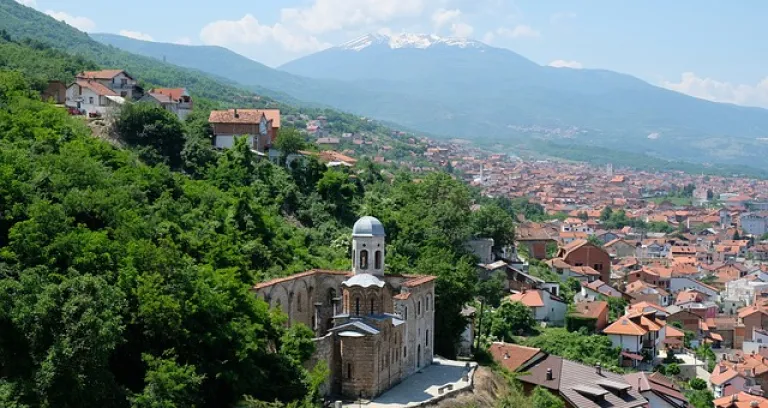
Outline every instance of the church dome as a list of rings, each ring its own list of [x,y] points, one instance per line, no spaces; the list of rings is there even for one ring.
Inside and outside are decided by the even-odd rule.
[[[369,274],[357,274],[341,283],[347,287],[352,287],[357,286],[365,288],[375,286],[380,288],[384,286],[385,282],[373,275]]]
[[[368,216],[364,216],[355,223],[353,227],[352,235],[355,236],[367,237],[376,236],[384,237],[386,234],[383,225],[379,220],[374,217]]]

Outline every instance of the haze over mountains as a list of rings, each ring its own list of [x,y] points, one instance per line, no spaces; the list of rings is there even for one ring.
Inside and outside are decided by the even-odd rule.
[[[631,76],[604,70],[559,68],[541,66],[507,49],[497,48],[473,40],[409,34],[396,36],[370,35],[296,60],[274,69],[220,47],[192,46],[148,42],[107,34],[95,34],[94,39],[131,52],[166,60],[171,63],[197,69],[250,86],[274,91],[274,96],[285,94],[302,101],[327,105],[437,135],[464,138],[483,144],[500,144],[506,147],[528,145],[533,139],[575,146],[596,146],[676,160],[735,164],[750,160],[755,166],[768,167],[756,161],[768,152],[768,144],[761,139],[768,136],[768,110],[709,102],[657,87]]]

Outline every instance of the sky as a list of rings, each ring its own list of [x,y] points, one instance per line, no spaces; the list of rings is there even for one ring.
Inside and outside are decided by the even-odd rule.
[[[16,0],[84,31],[113,33],[146,40],[195,45],[221,45],[273,68],[294,59],[372,33],[422,33],[473,38],[493,46],[510,49],[540,64],[572,69],[606,69],[633,75],[650,83],[709,100],[768,108],[768,28],[764,18],[768,13],[768,2],[752,0],[734,2],[709,0],[526,0],[142,0],[133,0],[127,3],[114,0]]]

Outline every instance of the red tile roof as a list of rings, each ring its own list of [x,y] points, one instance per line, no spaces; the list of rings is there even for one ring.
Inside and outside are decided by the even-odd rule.
[[[122,73],[129,77],[131,77],[123,70],[101,70],[99,71],[88,71],[82,72],[77,75],[77,78],[94,79],[100,79],[104,80],[108,79],[112,79],[116,76]]]
[[[156,93],[161,94],[167,96],[176,101],[180,100],[184,95],[188,95],[186,88],[157,88],[150,91],[152,93]]]
[[[434,281],[436,278],[436,276],[429,275],[425,275],[423,276],[419,276],[413,279],[407,281],[403,283],[404,288],[405,287],[409,287],[410,288],[422,285],[426,283]]]
[[[319,269],[314,269],[305,272],[284,277],[272,279],[264,282],[259,283],[253,286],[252,290],[257,290],[274,285],[280,283],[289,281],[298,278],[300,278],[317,274],[345,275],[352,275],[352,272],[346,271],[323,270]]]
[[[528,307],[543,307],[544,303],[541,295],[538,290],[527,290],[523,292],[511,295],[510,295],[508,299],[513,302],[519,302],[523,304]]]
[[[76,84],[81,87],[90,89],[97,94],[103,96],[119,96],[115,92],[98,82],[85,80],[77,80]]]
[[[498,364],[513,372],[528,362],[536,356],[541,353],[540,349],[521,346],[520,345],[497,342],[494,342],[489,348],[490,353]]]
[[[280,127],[280,111],[276,109],[228,109],[230,110],[219,110],[211,111],[209,118],[209,123],[236,124],[256,124],[260,123],[263,114],[267,120],[272,120],[272,125],[275,129]],[[235,116],[235,110],[237,111],[237,116]]]

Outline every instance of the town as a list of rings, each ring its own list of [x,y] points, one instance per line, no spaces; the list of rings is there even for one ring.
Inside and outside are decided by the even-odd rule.
[[[588,18],[589,8],[574,2],[574,12],[541,10],[535,21],[523,14],[542,5],[474,5],[420,2],[397,3],[312,0],[279,10],[266,3],[239,20],[214,20],[190,35],[187,25],[203,24],[199,9],[218,19],[249,5],[179,8],[172,24],[159,18],[170,13],[164,2],[134,4],[117,12],[97,1],[82,8],[40,0],[0,0],[0,311],[0,407],[465,408],[768,408],[768,168],[763,162],[768,121],[763,95],[748,86],[684,73],[680,84],[603,43],[599,20],[589,25],[601,38],[584,38],[566,28]],[[627,63],[627,74],[597,68],[605,64],[568,41],[572,39]],[[651,54],[663,46],[658,40],[643,48],[618,31],[616,43]],[[726,56],[714,45],[707,51],[730,64],[755,65]],[[689,63],[702,72],[718,72],[717,61]],[[666,54],[652,55],[671,70],[684,67]],[[528,51],[532,59],[516,54],[509,43]],[[435,33],[405,33],[421,26]]]
[[[417,381],[413,374],[443,369],[456,373],[455,381],[437,386],[428,382],[423,404],[442,399],[471,387],[476,369],[475,356],[484,349],[503,370],[522,373],[516,378],[526,391],[544,386],[572,407],[691,407],[680,386],[710,391],[716,408],[768,406],[762,387],[768,384],[768,300],[768,222],[768,180],[675,172],[656,172],[546,160],[524,160],[456,143],[438,141],[404,132],[392,133],[412,149],[404,159],[387,159],[394,147],[376,136],[346,133],[334,134],[326,117],[313,118],[302,114],[281,115],[280,109],[235,108],[210,111],[211,145],[217,149],[231,149],[241,137],[254,154],[277,164],[281,153],[275,146],[283,128],[301,123],[300,135],[317,149],[290,151],[291,161],[314,156],[330,166],[354,167],[358,156],[370,156],[376,164],[394,169],[401,167],[418,174],[447,170],[484,196],[525,203],[531,210],[518,213],[512,242],[500,249],[490,237],[480,237],[465,244],[478,260],[476,274],[481,282],[497,282],[497,305],[482,297],[463,307],[467,322],[459,347],[459,360],[445,360],[434,353],[434,276],[386,275],[384,226],[375,217],[361,217],[352,230],[352,271],[314,270],[255,284],[255,294],[287,315],[289,323],[307,325],[315,334],[316,355],[309,361],[326,363],[331,369],[322,391],[328,395],[380,405]],[[108,116],[130,101],[154,104],[184,120],[193,110],[192,98],[186,89],[155,88],[145,93],[125,70],[82,72],[70,86],[53,81],[42,95],[94,120]],[[518,343],[535,343],[540,332],[562,327],[586,336],[601,336],[616,351],[614,364],[592,364]],[[505,305],[517,305],[528,311],[531,323],[503,331],[491,322],[505,319]]]

